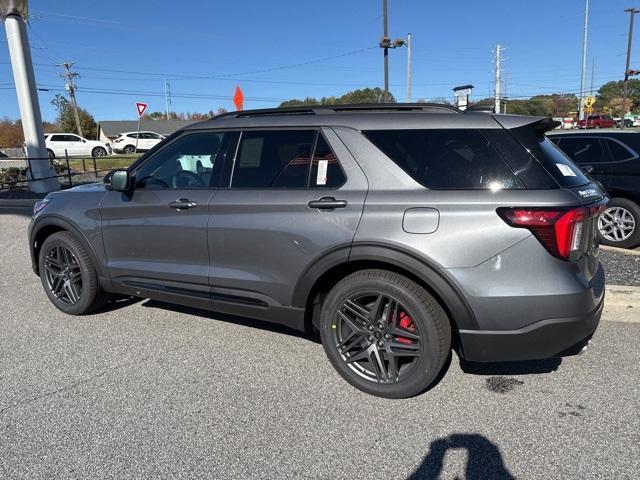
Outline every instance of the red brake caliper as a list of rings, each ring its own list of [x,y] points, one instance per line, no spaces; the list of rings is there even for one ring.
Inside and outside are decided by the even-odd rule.
[[[411,332],[415,332],[416,328],[412,320],[405,312],[401,312],[399,318],[398,326],[403,329],[407,330]],[[401,343],[411,344],[414,342],[410,339],[399,336],[396,336],[396,340]]]

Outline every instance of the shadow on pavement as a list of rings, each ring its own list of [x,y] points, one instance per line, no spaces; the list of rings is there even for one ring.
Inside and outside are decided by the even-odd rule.
[[[483,436],[478,434],[457,434],[434,440],[430,445],[429,452],[415,471],[409,476],[407,480],[432,479],[439,479],[443,469],[445,454],[450,450],[463,449],[467,451],[468,459],[465,468],[465,480],[472,480],[490,479],[495,480],[511,480],[515,478],[505,467],[499,447]]]
[[[10,207],[0,206],[0,215],[18,215],[27,217],[31,217],[33,214],[33,207]]]
[[[319,338],[279,324],[221,313],[189,307],[148,299],[141,305],[145,307],[155,308],[193,315],[213,320],[220,321],[257,329],[298,337],[319,343]]]
[[[550,373],[557,370],[559,366],[562,362],[562,358],[551,358],[549,359],[515,362],[493,363],[484,363],[470,362],[460,359],[460,366],[464,373],[479,375],[520,375]]]

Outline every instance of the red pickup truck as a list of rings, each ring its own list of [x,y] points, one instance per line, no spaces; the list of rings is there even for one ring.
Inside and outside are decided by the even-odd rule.
[[[577,123],[577,127],[581,129],[597,128],[612,128],[615,126],[615,122],[611,116],[605,115],[590,115],[584,120],[579,120]]]

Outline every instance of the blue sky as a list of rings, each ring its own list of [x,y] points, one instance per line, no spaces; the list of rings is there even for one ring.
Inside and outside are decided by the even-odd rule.
[[[382,50],[376,47],[382,32],[381,0],[284,0],[186,1],[175,3],[162,0],[112,1],[31,0],[29,32],[38,85],[52,90],[39,94],[45,120],[56,118],[50,99],[64,85],[54,64],[72,60],[81,76],[77,81],[79,104],[90,111],[97,120],[135,118],[135,100],[148,102],[151,110],[164,111],[164,80],[170,83],[173,111],[205,111],[222,107],[233,109],[232,97],[235,86],[240,84],[245,96],[245,108],[267,108],[294,97],[339,95],[354,88],[382,86]],[[513,98],[553,92],[575,92],[579,91],[584,0],[487,1],[449,0],[389,0],[389,29],[392,37],[403,37],[410,31],[413,37],[413,98],[451,97],[451,87],[468,83],[475,84],[474,99],[490,96],[493,88],[493,51],[497,42],[505,46],[504,58],[508,95]],[[623,77],[629,16],[622,11],[634,3],[627,0],[591,0],[587,89],[590,85],[591,61],[596,60],[596,86]],[[0,38],[0,116],[15,118],[19,116],[4,32]],[[399,100],[405,99],[406,49],[390,50],[390,79],[392,92]],[[637,29],[631,68],[638,68],[640,33]]]

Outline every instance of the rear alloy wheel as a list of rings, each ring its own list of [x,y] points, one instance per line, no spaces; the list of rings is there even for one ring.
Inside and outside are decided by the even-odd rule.
[[[348,382],[367,393],[388,398],[406,398],[422,392],[430,386],[442,369],[450,350],[451,334],[447,317],[437,301],[416,283],[398,274],[381,270],[365,270],[350,275],[337,284],[327,297],[323,305],[321,315],[321,335],[325,350],[334,367]]]
[[[607,207],[598,219],[598,228],[600,236],[600,240],[602,244],[624,248],[634,248],[640,244],[640,206],[630,200],[622,198],[613,198],[607,206]]]
[[[126,154],[131,154],[135,153],[135,147],[131,145],[128,145],[124,147],[123,152]]]
[[[107,152],[105,148],[101,147],[95,147],[92,151],[92,156],[95,157],[99,157],[106,156],[107,154]]]
[[[39,272],[43,286],[48,297],[57,308],[66,313],[74,315],[86,314],[102,305],[105,299],[105,295],[98,282],[96,271],[84,246],[69,232],[59,232],[50,236],[44,241],[39,253]]]

